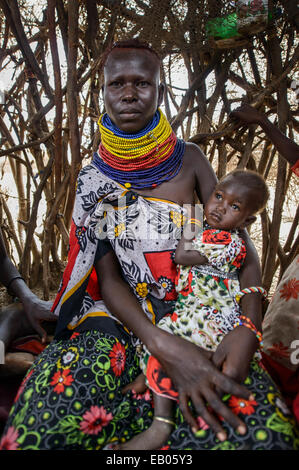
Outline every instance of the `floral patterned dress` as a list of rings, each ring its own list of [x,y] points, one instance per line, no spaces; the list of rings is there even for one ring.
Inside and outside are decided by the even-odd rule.
[[[192,244],[194,250],[198,251],[208,259],[208,264],[189,267],[180,266],[176,283],[176,288],[178,295],[174,312],[171,316],[164,317],[159,324],[161,328],[187,338],[202,348],[214,351],[224,336],[231,330],[239,317],[240,309],[235,297],[240,289],[237,270],[242,265],[246,255],[245,244],[236,231],[230,232],[212,229],[206,229],[198,235]]]
[[[117,255],[125,278],[138,299],[145,313],[154,323],[158,323],[165,315],[173,313],[176,296],[175,283],[176,267],[172,259],[185,220],[182,208],[175,203],[140,196],[105,177],[92,164],[85,167],[79,175],[70,238],[68,262],[53,309],[59,316],[55,339],[37,358],[25,378],[18,392],[0,442],[0,449],[35,450],[52,450],[103,449],[108,443],[127,440],[151,426],[153,415],[153,404],[150,390],[141,395],[132,392],[122,393],[123,387],[131,382],[141,373],[136,348],[138,340],[107,308],[102,300],[94,267],[95,260],[112,247]],[[255,396],[255,400],[249,401],[226,395],[225,401],[245,422],[249,431],[242,437],[224,422],[228,437],[224,443],[219,441],[212,430],[199,419],[200,429],[195,436],[177,406],[175,411],[176,427],[163,448],[180,449],[293,449],[299,446],[298,434],[294,422],[270,376],[255,361],[252,365],[246,384]],[[102,232],[109,241],[98,242]]]
[[[162,329],[171,333],[185,338],[200,347],[210,351],[215,351],[225,335],[232,330],[240,315],[240,307],[236,300],[236,295],[240,289],[238,277],[238,270],[242,265],[246,256],[246,248],[244,242],[236,230],[230,232],[211,228],[205,223],[204,230],[199,232],[193,241],[191,249],[196,250],[209,261],[205,264],[193,266],[178,266],[178,273],[176,279],[176,289],[178,296],[173,313],[162,318],[158,325]],[[141,361],[141,366],[147,376],[147,364],[158,366],[154,358],[150,357],[150,353],[144,348],[145,352]],[[165,387],[161,393],[158,383],[153,383],[153,376],[148,372],[148,384],[156,393],[168,396]],[[168,397],[177,399],[177,395],[172,386]],[[164,374],[161,370],[157,376],[165,379]]]

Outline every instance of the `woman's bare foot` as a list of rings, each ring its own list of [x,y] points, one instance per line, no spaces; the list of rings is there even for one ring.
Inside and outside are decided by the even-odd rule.
[[[130,440],[123,444],[119,444],[113,447],[114,450],[155,450],[161,448],[170,435],[174,428],[175,424],[170,418],[155,417],[153,422],[151,426],[145,431],[139,434]]]

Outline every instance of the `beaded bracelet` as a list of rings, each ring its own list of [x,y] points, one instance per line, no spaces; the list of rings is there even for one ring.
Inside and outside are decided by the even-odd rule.
[[[234,328],[238,327],[239,326],[244,326],[251,330],[255,335],[259,342],[259,345],[261,349],[263,347],[262,334],[262,333],[257,330],[251,319],[243,315],[240,315],[240,320],[238,321],[234,324]]]
[[[255,293],[260,293],[265,298],[267,297],[267,293],[265,289],[263,287],[257,286],[253,286],[251,287],[245,288],[236,293],[235,296],[236,301],[239,302],[241,298],[242,297],[246,294]]]

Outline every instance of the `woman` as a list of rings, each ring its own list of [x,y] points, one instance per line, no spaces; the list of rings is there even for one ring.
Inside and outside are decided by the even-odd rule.
[[[53,309],[59,316],[56,339],[37,360],[26,378],[7,424],[1,447],[24,449],[53,449],[102,448],[109,442],[127,440],[150,425],[152,418],[151,398],[148,393],[141,397],[132,390],[123,395],[121,391],[140,373],[135,347],[141,340],[157,358],[176,386],[180,398],[176,413],[178,427],[172,434],[169,444],[172,449],[253,448],[260,448],[266,435],[266,448],[294,448],[295,428],[287,416],[280,418],[282,425],[287,422],[288,433],[265,427],[270,416],[277,417],[277,393],[273,384],[260,368],[251,371],[249,388],[238,383],[246,378],[248,370],[243,361],[257,349],[257,341],[250,331],[230,332],[217,355],[210,356],[193,344],[158,329],[154,323],[172,310],[175,297],[173,286],[175,269],[172,258],[186,214],[182,205],[193,204],[195,190],[202,203],[206,202],[216,183],[216,178],[206,158],[197,147],[178,140],[158,109],[163,97],[163,86],[159,84],[160,63],[155,53],[146,45],[133,41],[115,45],[107,54],[104,71],[104,98],[107,114],[100,119],[102,143],[91,164],[84,168],[79,175],[70,241],[69,261]],[[255,250],[244,232],[247,249],[247,258],[240,274],[241,287],[260,284],[260,273]],[[261,321],[260,294],[252,294],[242,301],[243,310],[259,330]],[[257,391],[259,381],[272,397],[263,397],[262,409],[255,413],[257,404],[251,390]],[[219,397],[224,394],[235,394],[234,411],[246,409],[241,418]],[[96,260],[98,269],[98,279],[93,268]],[[97,240],[101,238],[110,239],[109,243]]]

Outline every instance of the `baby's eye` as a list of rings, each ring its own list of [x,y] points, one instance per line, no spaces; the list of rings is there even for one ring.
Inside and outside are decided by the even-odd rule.
[[[220,193],[216,193],[215,195],[216,199],[221,200],[222,199],[222,195]]]
[[[234,210],[239,211],[240,209],[240,207],[236,204],[232,204],[233,211]]]

